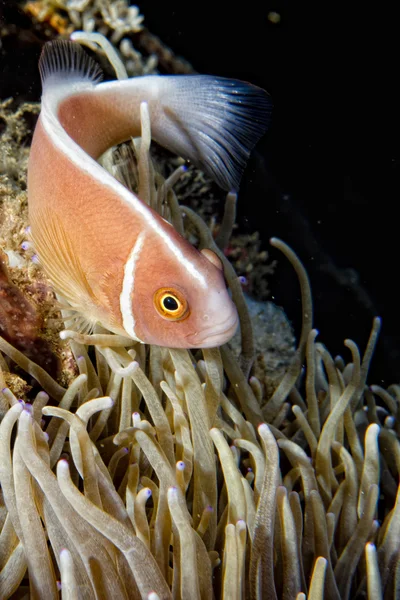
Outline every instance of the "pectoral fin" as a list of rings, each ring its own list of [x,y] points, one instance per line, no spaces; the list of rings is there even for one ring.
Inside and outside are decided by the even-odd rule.
[[[51,211],[43,210],[35,219],[31,226],[32,235],[34,246],[40,260],[45,266],[46,273],[52,282],[56,291],[60,294],[75,308],[81,309],[86,308],[83,312],[87,313],[89,307],[96,304],[96,299],[84,271],[74,250],[70,239],[59,217]]]

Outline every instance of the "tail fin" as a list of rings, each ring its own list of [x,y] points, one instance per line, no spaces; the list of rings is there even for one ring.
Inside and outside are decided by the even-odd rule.
[[[169,76],[160,78],[160,100],[164,109],[156,123],[156,128],[152,128],[155,140],[177,154],[189,159],[197,166],[205,171],[225,190],[237,190],[247,161],[254,146],[266,131],[269,125],[272,111],[272,102],[270,96],[263,89],[242,81],[210,76],[194,75],[192,76]]]

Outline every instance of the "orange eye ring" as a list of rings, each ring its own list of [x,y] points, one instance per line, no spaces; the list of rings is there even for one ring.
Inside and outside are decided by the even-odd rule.
[[[155,292],[153,299],[154,305],[160,316],[169,321],[181,321],[189,315],[189,307],[185,298],[181,292],[174,288],[161,288]]]

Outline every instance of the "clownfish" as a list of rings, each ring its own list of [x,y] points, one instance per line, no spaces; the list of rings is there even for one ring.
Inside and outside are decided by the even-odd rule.
[[[28,167],[28,205],[32,240],[41,264],[57,291],[90,324],[100,323],[111,331],[145,343],[178,348],[214,347],[227,342],[238,328],[238,314],[227,290],[219,258],[210,250],[198,251],[159,215],[119,182],[96,161],[103,153],[114,145],[140,135],[140,104],[147,101],[151,122],[152,138],[166,148],[199,166],[226,190],[237,189],[244,166],[252,148],[267,128],[271,110],[270,97],[264,90],[241,81],[202,75],[146,76],[101,83],[101,69],[75,42],[57,41],[44,45],[39,65],[42,82],[41,111],[34,132]]]

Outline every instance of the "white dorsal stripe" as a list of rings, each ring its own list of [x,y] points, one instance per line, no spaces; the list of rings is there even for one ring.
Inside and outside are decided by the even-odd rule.
[[[120,296],[120,308],[123,322],[123,326],[128,335],[141,342],[135,333],[135,321],[132,308],[132,296],[134,288],[136,266],[144,244],[145,234],[141,231],[130,253],[124,269],[124,275],[122,289]]]
[[[163,241],[170,252],[179,260],[180,264],[192,277],[198,281],[203,288],[207,288],[206,279],[184,255],[179,248],[154,218],[145,204],[131,192],[127,189],[85,152],[66,132],[61,125],[57,117],[58,103],[75,94],[66,94],[62,98],[59,90],[51,88],[44,96],[42,101],[41,120],[45,130],[53,144],[75,164],[81,171],[86,173],[110,189],[142,216],[144,217],[148,226],[152,228]],[[80,91],[78,84],[73,84],[74,92],[84,91],[88,93],[96,88],[85,80]]]

